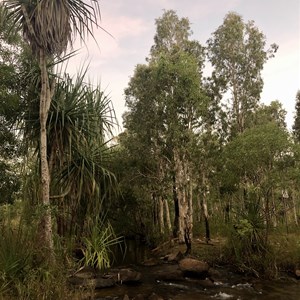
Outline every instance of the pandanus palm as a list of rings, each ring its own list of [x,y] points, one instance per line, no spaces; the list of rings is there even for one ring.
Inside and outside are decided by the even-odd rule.
[[[41,239],[47,249],[53,249],[52,228],[51,215],[49,205],[50,184],[49,169],[47,157],[47,122],[50,105],[54,90],[55,81],[49,79],[48,72],[48,67],[55,58],[60,56],[66,51],[69,44],[71,44],[77,33],[83,40],[87,34],[92,34],[92,29],[93,25],[97,26],[97,19],[100,14],[98,0],[90,0],[90,6],[86,1],[76,0],[5,0],[4,3],[9,12],[8,16],[22,32],[24,38],[28,43],[38,61],[40,71],[41,81],[39,111],[40,129],[41,191],[41,195],[42,203],[45,207],[45,213],[42,219],[42,232]]]
[[[84,71],[82,75],[78,75],[75,81],[67,76],[57,84],[51,108],[48,123],[48,138],[50,142],[48,147],[50,168],[53,179],[52,189],[58,204],[58,212],[64,214],[59,214],[58,225],[59,233],[66,234],[66,228],[71,229],[69,225],[73,225],[81,231],[86,214],[100,215],[101,200],[107,197],[107,192],[113,190],[115,181],[108,167],[111,151],[104,138],[110,132],[115,119],[110,100],[101,90],[98,86],[94,87],[84,82]]]

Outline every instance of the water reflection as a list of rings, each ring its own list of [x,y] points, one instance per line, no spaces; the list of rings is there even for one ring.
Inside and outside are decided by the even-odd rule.
[[[246,278],[233,273],[226,269],[219,269],[223,277],[211,287],[203,287],[192,281],[172,282],[165,282],[156,280],[156,275],[164,265],[160,265],[148,267],[139,264],[148,259],[151,255],[151,251],[142,243],[137,240],[126,240],[126,244],[114,249],[114,267],[128,266],[142,273],[142,283],[133,285],[118,285],[114,287],[97,291],[96,295],[96,299],[118,299],[122,300],[126,293],[131,299],[139,294],[144,295],[145,299],[154,292],[166,300],[197,300],[201,299],[205,300],[209,299],[252,300],[300,300],[300,281],[286,280],[268,281]]]
[[[113,266],[119,266],[126,265],[124,266],[132,265],[136,265],[141,263],[146,260],[150,257],[151,253],[150,249],[143,243],[141,241],[133,239],[126,239],[123,243],[119,245],[114,247],[114,249],[112,249],[113,253]]]

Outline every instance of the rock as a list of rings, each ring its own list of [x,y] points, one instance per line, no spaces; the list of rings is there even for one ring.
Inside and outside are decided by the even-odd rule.
[[[130,300],[128,295],[126,293],[123,298],[123,300]]]
[[[211,279],[207,278],[203,280],[199,279],[189,279],[188,281],[193,283],[193,286],[197,286],[197,287],[201,286],[203,288],[207,288],[212,287],[214,286],[214,282]]]
[[[295,271],[295,275],[297,279],[300,279],[300,269],[296,269]]]
[[[209,268],[209,265],[205,262],[190,258],[183,258],[179,263],[179,267],[185,276],[205,278],[207,277]]]
[[[86,279],[90,279],[95,278],[95,270],[93,268],[87,267],[85,267],[81,269],[74,274],[74,277]]]
[[[169,262],[177,262],[183,259],[184,257],[183,253],[181,251],[177,251],[179,252],[169,254],[164,257],[164,260],[167,260]]]
[[[159,264],[159,260],[155,258],[152,258],[145,260],[143,263],[144,266],[155,266]]]
[[[133,300],[144,300],[145,299],[143,295],[141,294],[139,294],[132,299]]]
[[[217,281],[221,279],[222,277],[221,273],[217,270],[213,268],[209,268],[208,272],[208,276],[211,280],[212,278],[212,281]]]
[[[163,298],[158,295],[154,293],[152,293],[148,298],[148,300],[163,300]]]
[[[109,278],[100,278],[102,277],[96,278],[91,278],[89,279],[77,277],[73,276],[75,277],[71,277],[68,279],[69,283],[82,287],[93,287],[96,289],[111,287],[115,285],[115,281],[113,279]]]
[[[131,269],[121,269],[117,270],[111,270],[111,272],[105,275],[106,278],[110,278],[114,280],[117,283],[127,283],[140,282],[141,278],[141,273],[133,270]]]
[[[89,282],[90,286],[94,287],[96,289],[106,288],[107,287],[111,287],[115,285],[115,281],[113,279],[107,278],[97,278],[89,280]]]
[[[165,266],[156,272],[155,280],[170,281],[180,281],[184,280],[183,273],[178,267],[178,265],[169,265]]]

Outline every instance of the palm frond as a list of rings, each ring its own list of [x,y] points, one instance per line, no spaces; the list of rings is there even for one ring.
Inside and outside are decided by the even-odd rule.
[[[100,27],[97,20],[101,18],[99,4],[98,0],[91,0],[91,4],[87,4],[85,1],[79,0],[4,0],[4,5],[9,12],[7,16],[14,24],[16,28],[22,30],[24,37],[31,46],[33,52],[37,53],[39,49],[44,49],[48,55],[59,55],[67,49],[68,44],[72,45],[73,41],[77,34],[80,36],[81,40],[85,40],[88,34],[94,37],[93,32],[93,26]]]

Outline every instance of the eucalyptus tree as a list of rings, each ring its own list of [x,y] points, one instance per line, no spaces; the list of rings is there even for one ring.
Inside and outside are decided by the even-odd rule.
[[[235,184],[237,188],[231,194],[232,198],[236,200],[232,202],[234,219],[234,230],[230,234],[229,244],[233,255],[242,268],[252,271],[258,275],[260,272],[275,271],[276,266],[272,252],[272,244],[269,239],[272,228],[277,225],[277,219],[283,212],[286,218],[287,209],[287,204],[289,199],[284,199],[287,190],[289,195],[292,184],[291,176],[296,152],[290,138],[288,131],[273,121],[270,121],[247,129],[226,145],[223,155],[225,163],[223,167],[224,180],[231,179],[231,184]],[[293,208],[290,204],[289,209]]]
[[[128,87],[125,91],[126,99],[126,103],[129,110],[124,116],[124,124],[127,131],[121,140],[122,145],[127,149],[133,159],[134,169],[137,174],[134,181],[139,185],[142,185],[146,194],[141,198],[148,199],[153,202],[153,215],[152,220],[158,220],[158,214],[161,215],[161,204],[167,200],[163,194],[167,194],[165,191],[170,183],[167,172],[169,159],[165,147],[165,137],[162,135],[163,125],[161,117],[163,107],[156,99],[156,90],[157,78],[155,81],[155,67],[148,65],[138,65],[135,70],[134,76],[130,80]],[[160,230],[164,231],[163,220],[159,218],[160,222],[154,222],[159,225]],[[156,209],[157,205],[159,209]]]
[[[240,15],[230,11],[226,16],[222,25],[213,33],[211,38],[207,42],[207,54],[213,68],[212,78],[218,87],[220,93],[224,95],[229,91],[231,95],[231,107],[228,109],[232,119],[231,124],[231,128],[232,134],[241,133],[249,126],[248,124],[251,119],[251,115],[257,108],[263,86],[263,80],[261,74],[264,65],[269,58],[273,57],[278,47],[276,44],[272,44],[269,49],[266,49],[266,39],[262,32],[256,27],[253,21],[245,23]]]
[[[41,83],[40,88],[39,118],[40,122],[40,138],[41,182],[41,197],[45,210],[44,216],[42,219],[42,227],[41,237],[47,249],[53,249],[52,226],[50,207],[50,182],[48,161],[47,154],[47,121],[55,84],[55,79],[49,77],[49,68],[57,56],[61,56],[67,49],[68,45],[72,43],[75,36],[79,34],[80,38],[84,39],[88,33],[92,33],[92,29],[93,25],[97,25],[97,16],[100,14],[98,1],[91,0],[92,6],[81,0],[65,0],[61,1],[45,0],[34,0],[30,1],[12,0],[5,0],[4,3],[8,11],[8,19],[12,20],[18,29],[22,31],[23,37],[30,47],[37,60],[40,70]]]
[[[202,72],[204,57],[204,51],[199,43],[189,39],[191,33],[189,20],[185,18],[179,19],[174,11],[165,11],[162,17],[156,20],[157,31],[154,40],[154,44],[147,59],[148,65],[138,65],[126,91],[126,103],[129,109],[125,119],[125,127],[138,138],[140,142],[149,152],[149,158],[156,162],[155,171],[161,187],[163,182],[168,182],[169,195],[173,196],[175,214],[174,223],[174,235],[179,238],[180,242],[186,242],[189,248],[191,244],[193,221],[193,208],[192,199],[193,181],[191,152],[191,145],[196,132],[201,126],[207,99],[204,95],[202,84]]]
[[[295,137],[298,142],[300,141],[300,90],[299,90],[296,95],[295,112],[293,128],[293,132]]]
[[[274,216],[273,213],[277,213],[276,206],[276,194],[280,195],[285,186],[289,186],[288,178],[284,175],[289,167],[293,154],[293,146],[291,142],[290,137],[286,129],[279,126],[275,121],[271,121],[253,127],[244,131],[244,133],[240,135],[226,145],[224,153],[226,158],[223,170],[227,177],[232,177],[231,173],[237,176],[240,188],[236,191],[238,200],[235,204],[238,214],[242,214],[251,211],[253,219],[263,215],[263,220],[266,225],[264,232],[265,240],[267,243],[271,222]],[[251,210],[255,206],[255,211]],[[255,222],[251,225],[255,226]]]
[[[286,129],[286,124],[285,120],[287,112],[286,111],[278,100],[274,101],[273,101],[268,105],[264,104],[260,104],[257,110],[253,116],[253,125],[261,125],[270,122],[274,122],[280,127],[284,129]]]

